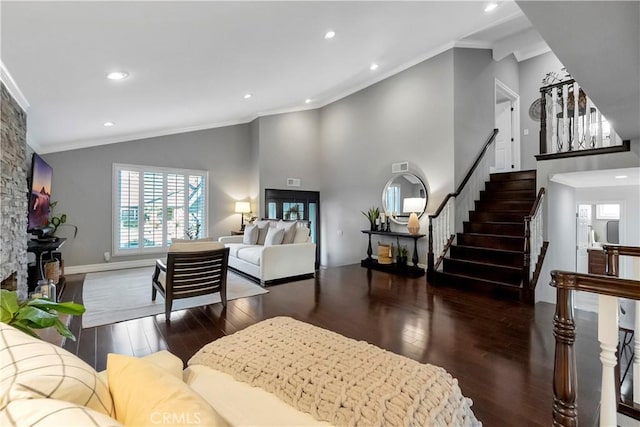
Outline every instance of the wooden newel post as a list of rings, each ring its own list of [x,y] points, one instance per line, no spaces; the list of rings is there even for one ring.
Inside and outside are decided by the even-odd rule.
[[[568,426],[573,427],[577,426],[577,373],[574,349],[575,335],[575,326],[573,312],[573,291],[567,288],[566,278],[554,270],[551,274],[552,278],[552,286],[557,287],[557,299],[556,310],[553,323],[553,331],[555,339],[554,377],[553,386],[554,393],[553,414],[553,426]]]
[[[546,124],[547,120],[546,115],[546,94],[544,90],[541,90],[541,104],[540,109],[541,107],[540,118],[540,140],[539,145],[540,143],[539,149],[540,153],[538,154],[543,154],[547,153],[547,133]]]
[[[433,272],[435,263],[433,249],[433,232],[432,219],[430,216],[429,220],[428,233],[428,248],[427,271],[427,280],[430,280],[433,276]]]

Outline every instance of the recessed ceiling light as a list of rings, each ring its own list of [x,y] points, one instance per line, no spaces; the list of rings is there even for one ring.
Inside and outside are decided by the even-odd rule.
[[[128,73],[121,71],[116,71],[108,74],[107,73],[107,78],[111,80],[120,80],[124,79],[128,77]]]
[[[369,68],[372,71],[376,71],[374,70],[378,69],[379,65],[375,63],[372,63]]]
[[[331,30],[330,29],[327,33],[326,31],[324,38],[326,39],[330,39],[334,38],[336,34],[335,31]]]
[[[114,126],[114,123],[112,122],[106,122],[102,125],[105,127],[109,127]]]
[[[247,93],[244,95],[244,99],[249,99],[253,96],[252,95],[251,93]]]
[[[488,12],[492,11],[497,8],[498,4],[495,2],[490,2],[492,3],[488,3],[484,10],[484,12]]]
[[[617,175],[616,174],[615,179],[624,179],[629,177],[626,175]]]
[[[310,99],[306,99],[305,102],[307,104],[311,103],[312,100]]]

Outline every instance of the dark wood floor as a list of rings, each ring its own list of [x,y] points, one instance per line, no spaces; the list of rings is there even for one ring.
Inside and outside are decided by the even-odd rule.
[[[482,295],[431,286],[423,279],[408,279],[374,271],[368,274],[366,269],[356,265],[320,270],[317,278],[270,287],[268,294],[231,301],[225,311],[221,304],[175,312],[169,325],[161,315],[82,330],[80,318],[74,318],[70,324],[79,341],[67,341],[65,347],[99,370],[105,369],[107,353],[112,352],[140,356],[166,348],[186,361],[204,344],[272,316],[286,315],[335,331],[352,338],[366,341],[416,360],[441,366],[457,378],[464,394],[474,401],[473,410],[485,426],[547,426],[551,424],[554,341],[552,330],[554,305],[539,303],[534,307]],[[596,425],[600,383],[596,316],[590,313],[576,312],[577,331],[576,350],[578,364],[580,425]],[[69,276],[63,300],[81,301],[83,275]],[[542,279],[539,286],[547,286]]]

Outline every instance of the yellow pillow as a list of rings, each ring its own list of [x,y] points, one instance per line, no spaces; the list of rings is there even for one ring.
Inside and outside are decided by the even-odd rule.
[[[208,426],[223,426],[228,424],[206,401],[181,380],[167,373],[153,363],[133,357],[114,354],[108,354],[107,371],[109,388],[114,402],[116,419],[124,425],[139,426],[191,426],[195,425]]]

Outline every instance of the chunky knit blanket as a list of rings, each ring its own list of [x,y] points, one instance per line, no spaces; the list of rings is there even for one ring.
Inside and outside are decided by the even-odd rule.
[[[219,339],[205,346],[189,360],[188,365],[201,364],[232,375],[235,379],[266,390],[297,409],[336,426],[459,426],[480,425],[470,408],[472,401],[463,396],[456,380],[442,368],[422,363],[394,354],[362,341],[356,341],[335,333],[286,317],[276,317],[258,323],[234,334]]]

